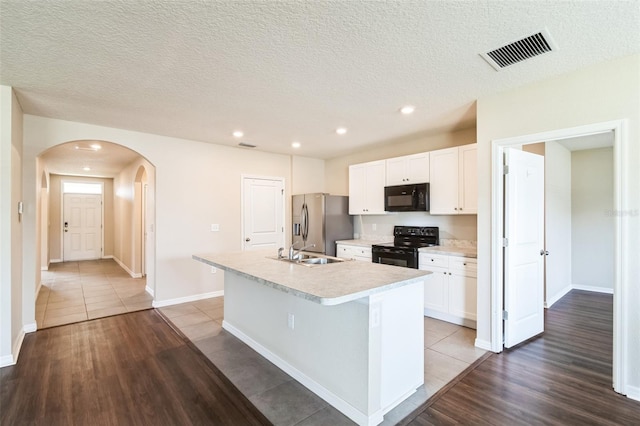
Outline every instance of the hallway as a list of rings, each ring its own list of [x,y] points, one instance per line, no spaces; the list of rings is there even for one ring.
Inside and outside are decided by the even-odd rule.
[[[146,278],[133,278],[112,259],[57,263],[51,264],[48,271],[42,271],[42,285],[36,303],[36,322],[39,329],[104,317],[151,308],[153,297],[145,291],[146,283]]]

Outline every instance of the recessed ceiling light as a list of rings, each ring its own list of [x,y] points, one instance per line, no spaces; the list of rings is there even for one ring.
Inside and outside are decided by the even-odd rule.
[[[415,111],[415,107],[411,105],[406,105],[401,108],[400,111],[402,114],[407,115],[411,114]]]
[[[101,145],[100,145],[96,143],[97,144],[91,144],[90,147],[95,150],[96,150],[96,151],[101,149]]]
[[[299,148],[301,147],[301,143],[296,141],[295,141],[290,145],[294,148]]]
[[[86,166],[82,168],[84,169],[82,170],[86,171],[90,171],[91,169],[90,167]]]
[[[340,127],[336,129],[336,133],[339,135],[343,135],[347,133],[347,128],[344,127]]]
[[[233,136],[236,138],[240,138],[244,136],[244,133],[241,131],[239,130],[237,130],[233,132]]]

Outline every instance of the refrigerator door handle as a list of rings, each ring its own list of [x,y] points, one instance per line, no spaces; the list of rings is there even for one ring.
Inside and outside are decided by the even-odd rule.
[[[308,219],[307,212],[306,203],[303,203],[301,210],[301,229],[302,237],[303,241],[306,241],[307,235],[307,223]]]

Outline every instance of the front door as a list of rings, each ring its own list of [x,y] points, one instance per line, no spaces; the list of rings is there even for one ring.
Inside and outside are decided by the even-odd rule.
[[[506,313],[505,318],[505,347],[509,348],[544,331],[544,160],[542,156],[515,149],[509,148],[505,150],[505,163],[508,167],[508,172],[505,176],[505,232],[506,242],[504,252],[504,304]]]
[[[63,261],[73,261],[95,259],[101,258],[102,254],[102,195],[65,193],[63,197]]]
[[[243,250],[247,250],[267,248],[274,248],[274,253],[280,247],[284,247],[284,183],[282,179],[255,178],[245,177],[243,181],[243,202],[244,222]]]

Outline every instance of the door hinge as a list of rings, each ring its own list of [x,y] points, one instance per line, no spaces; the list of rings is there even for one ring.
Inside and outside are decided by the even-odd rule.
[[[506,175],[509,173],[509,167],[508,165],[504,165],[503,168],[503,174]]]
[[[503,320],[508,320],[508,311],[504,310],[503,311]]]
[[[504,247],[508,247],[508,238],[503,238],[502,242],[503,246]]]
[[[281,195],[284,195],[284,189],[281,189]]]

